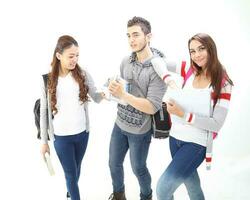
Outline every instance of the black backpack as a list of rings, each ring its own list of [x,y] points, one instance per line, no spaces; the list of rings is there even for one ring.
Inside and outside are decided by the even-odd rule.
[[[37,138],[40,139],[41,139],[40,131],[41,133],[40,126],[40,99],[37,99],[34,106],[33,110],[35,119],[35,124],[37,128]],[[45,74],[41,76],[43,77],[43,78],[46,91],[46,98],[47,96],[47,88],[48,78],[48,74]],[[47,113],[47,120],[48,118],[48,111]],[[49,137],[48,138],[49,140]]]
[[[161,139],[169,137],[169,133],[172,125],[170,115],[167,110],[167,106],[165,102],[162,102],[162,106],[161,107],[156,113],[152,115],[152,119],[153,135],[154,138],[158,138]]]

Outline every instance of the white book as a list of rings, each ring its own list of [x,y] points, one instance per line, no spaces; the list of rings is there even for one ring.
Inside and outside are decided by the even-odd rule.
[[[48,170],[50,175],[53,176],[55,174],[53,166],[51,160],[49,153],[45,153],[45,157],[44,158],[46,159],[44,159]]]
[[[178,105],[180,105],[182,109],[186,112],[194,113],[199,115],[202,116],[209,117],[211,113],[211,90],[207,89],[171,89],[169,87],[163,99],[163,101],[167,101],[171,100],[175,101]],[[171,119],[178,120],[178,116],[171,115]]]

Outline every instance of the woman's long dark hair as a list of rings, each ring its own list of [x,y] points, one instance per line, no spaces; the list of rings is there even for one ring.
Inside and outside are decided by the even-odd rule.
[[[189,39],[188,43],[188,47],[190,50],[190,45],[191,41],[195,40],[200,42],[206,49],[208,53],[208,56],[206,66],[207,70],[206,72],[206,76],[210,77],[211,81],[211,85],[214,91],[214,95],[215,105],[220,95],[222,86],[221,86],[223,78],[227,81],[232,85],[234,85],[232,81],[229,77],[226,71],[223,66],[220,62],[217,55],[217,49],[215,43],[211,37],[207,34],[203,33],[198,33]],[[190,59],[190,63],[194,68],[196,72],[196,75],[200,75],[202,72],[202,68]]]
[[[64,50],[69,48],[73,46],[73,45],[78,47],[78,43],[77,42],[73,37],[67,35],[63,35],[65,36],[62,36],[58,39],[56,47],[54,51],[53,58],[52,63],[51,61],[52,70],[49,74],[48,83],[48,90],[50,95],[50,99],[51,107],[53,114],[56,114],[58,111],[56,106],[57,102],[56,93],[56,89],[58,82],[59,70],[61,66],[60,60],[56,57],[56,53],[58,53],[62,54]],[[83,103],[87,101],[88,99],[87,92],[88,94],[88,87],[85,83],[85,77],[83,74],[81,69],[77,63],[75,67],[71,72],[73,77],[79,85],[79,100],[83,102]]]

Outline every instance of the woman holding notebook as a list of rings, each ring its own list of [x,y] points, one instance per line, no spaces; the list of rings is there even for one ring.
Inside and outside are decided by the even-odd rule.
[[[211,112],[210,116],[202,116],[196,113],[187,112],[175,102],[170,100],[167,104],[167,109],[170,114],[177,116],[180,120],[172,122],[172,126],[169,143],[172,160],[161,176],[158,182],[156,191],[158,200],[172,200],[175,191],[183,182],[188,190],[189,199],[194,200],[204,200],[205,198],[201,188],[199,176],[197,170],[201,163],[206,159],[208,169],[210,168],[212,151],[212,142],[217,133],[223,125],[228,112],[229,103],[233,84],[219,60],[217,56],[216,46],[212,38],[208,34],[200,33],[195,35],[188,41],[188,45],[190,56],[190,63],[183,62],[179,65],[165,62],[165,64],[158,60],[153,60],[152,63],[157,73],[167,82],[171,79],[167,70],[178,73],[183,77],[183,90],[198,90],[207,89],[211,90]]]
[[[80,200],[78,184],[81,168],[81,163],[87,147],[89,135],[89,125],[88,106],[89,96],[96,102],[100,102],[103,98],[101,93],[97,93],[93,80],[89,73],[85,70],[81,69],[78,64],[79,50],[78,44],[76,40],[70,36],[64,35],[58,39],[56,47],[54,51],[52,63],[51,62],[52,69],[48,76],[48,92],[42,78],[41,89],[41,102],[40,113],[41,137],[42,143],[41,151],[43,155],[50,152],[47,133],[48,131],[50,140],[54,141],[54,146],[59,159],[64,171],[67,189],[67,197],[73,200]]]

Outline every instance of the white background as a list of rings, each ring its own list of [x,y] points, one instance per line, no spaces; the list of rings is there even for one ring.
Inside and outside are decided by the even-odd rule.
[[[17,199],[38,200],[43,199],[50,200],[65,199],[66,188],[62,170],[51,144],[52,160],[56,173],[55,177],[50,177],[40,156],[40,145],[36,137],[36,130],[32,111],[34,102],[39,96],[39,76],[48,71],[55,45],[59,36],[66,34],[72,35],[80,44],[80,65],[88,69],[96,81],[97,86],[101,86],[107,77],[118,73],[121,58],[130,53],[127,43],[126,34],[126,22],[135,15],[144,17],[151,22],[153,35],[151,46],[158,48],[166,54],[167,58],[174,59],[188,58],[187,41],[191,36],[199,32],[205,32],[211,35],[217,45],[219,57],[235,84],[233,91],[229,114],[217,140],[214,144],[214,157],[212,171],[205,171],[205,164],[201,165],[199,169],[203,189],[208,200],[240,200],[250,199],[250,174],[249,115],[250,111],[249,57],[250,32],[249,25],[249,17],[250,3],[246,0],[230,1],[216,0],[204,1],[200,0],[178,1],[163,0],[145,1],[130,0],[124,1],[107,0],[77,1],[54,0],[48,1],[10,0],[0,2],[0,67],[1,71],[0,84],[1,100],[0,107],[1,127],[0,154],[1,158],[0,169],[0,199],[12,200]],[[85,200],[106,200],[112,191],[111,181],[108,165],[108,149],[110,136],[116,112],[116,104],[109,102],[104,102],[99,105],[91,103],[90,107],[91,123],[91,132],[89,144],[82,166],[82,174],[80,182],[81,193]],[[151,172],[153,181],[152,185],[154,192],[157,180],[170,161],[168,145],[168,140],[152,140],[148,161],[148,166]],[[129,159],[126,157],[125,164],[126,193],[129,200],[139,199],[139,190],[137,181],[131,170]],[[176,192],[176,199],[184,200],[188,199],[185,189],[182,185]]]

